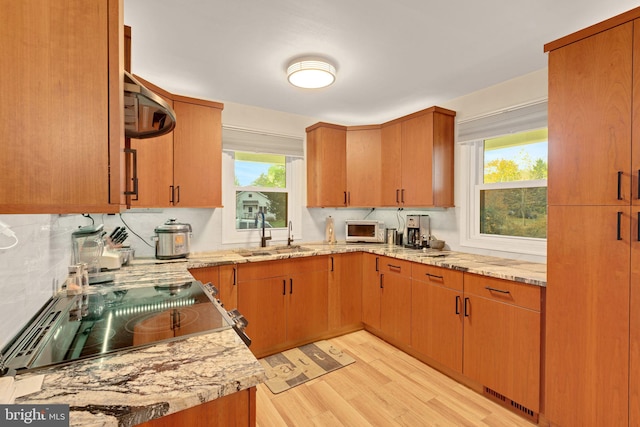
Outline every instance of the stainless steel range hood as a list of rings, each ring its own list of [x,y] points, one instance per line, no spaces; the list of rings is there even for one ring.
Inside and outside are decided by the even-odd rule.
[[[176,121],[176,117],[174,112],[170,106],[160,97],[145,87],[129,73],[125,71],[124,76],[124,105],[125,137],[136,138],[140,139],[157,137],[170,132],[174,129]]]

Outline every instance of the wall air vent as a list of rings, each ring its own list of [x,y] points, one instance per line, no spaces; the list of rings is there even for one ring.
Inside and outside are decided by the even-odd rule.
[[[488,397],[495,402],[506,408],[531,421],[537,424],[539,414],[528,408],[518,403],[495,391],[485,386],[483,388],[484,395]]]

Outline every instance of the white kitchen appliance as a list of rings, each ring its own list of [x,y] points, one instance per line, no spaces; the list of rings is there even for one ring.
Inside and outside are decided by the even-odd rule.
[[[385,233],[384,222],[375,220],[346,220],[346,243],[353,243],[359,242],[370,243],[384,243],[385,239]]]

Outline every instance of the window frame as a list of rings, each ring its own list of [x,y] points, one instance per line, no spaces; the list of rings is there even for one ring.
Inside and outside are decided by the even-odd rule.
[[[223,149],[222,162],[223,205],[230,208],[222,210],[222,244],[232,244],[259,245],[261,240],[261,228],[251,229],[236,229],[236,191],[240,188],[247,191],[275,191],[288,193],[288,209],[287,216],[293,227],[292,234],[296,239],[302,239],[300,223],[302,217],[301,210],[303,196],[301,183],[304,179],[303,175],[304,159],[298,157],[285,154],[286,180],[286,189],[282,189],[259,187],[235,187],[235,152],[244,150]],[[278,245],[280,241],[286,242],[288,235],[288,227],[267,229],[267,236],[271,235],[272,239],[266,245]],[[264,154],[278,154],[265,152]]]
[[[460,245],[474,248],[540,256],[546,256],[547,246],[547,239],[515,236],[505,236],[480,233],[480,191],[487,189],[521,188],[547,186],[547,180],[516,181],[484,184],[484,140],[495,136],[489,135],[484,138],[466,142],[461,145],[461,162],[463,173],[462,181],[466,187],[465,196],[466,208],[461,210],[461,222]]]

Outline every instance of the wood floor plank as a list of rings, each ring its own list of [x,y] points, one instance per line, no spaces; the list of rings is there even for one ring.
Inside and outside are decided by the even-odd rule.
[[[490,400],[367,332],[359,331],[329,340],[334,345],[353,357],[356,362],[274,396],[264,385],[258,386],[257,403],[257,427],[305,426],[331,427],[338,426],[378,426],[382,427],[419,426],[457,426],[512,427],[530,427],[534,424]]]

